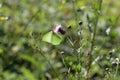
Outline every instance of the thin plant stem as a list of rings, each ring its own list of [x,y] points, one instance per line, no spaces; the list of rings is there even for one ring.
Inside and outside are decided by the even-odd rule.
[[[65,62],[64,58],[62,54],[59,55],[61,56],[63,65],[68,69],[68,68]]]
[[[76,10],[75,5],[76,0],[72,0],[72,4],[73,8],[74,17],[76,25],[77,28],[78,24],[77,22],[78,22]],[[80,60],[79,59],[81,58],[79,58],[77,49],[74,47],[74,43],[73,46],[74,49],[77,54],[77,59],[78,63]]]
[[[39,51],[42,57],[43,56],[45,59],[49,64],[53,70],[53,71],[57,77],[59,79],[57,80],[61,80],[59,77],[58,73],[57,73],[55,68],[53,67],[51,63],[46,57],[43,53],[42,55],[41,48]]]
[[[116,69],[114,77],[114,80],[117,80],[117,76],[119,65],[119,63],[117,63]]]
[[[96,14],[94,26],[92,39],[91,42],[91,46],[90,51],[88,56],[87,69],[87,73],[88,71],[87,75],[87,79],[89,79],[90,76],[89,75],[92,61],[92,53],[94,49],[95,43],[96,34],[97,30],[97,25],[99,18],[99,12],[97,11],[101,11],[102,0],[99,0],[98,5],[99,3],[99,7],[95,10],[95,16]]]
[[[76,24],[77,27],[77,23],[78,19],[77,21],[77,15],[75,5],[76,0],[72,0],[73,11],[74,17]]]
[[[41,9],[37,9],[39,10],[34,14],[33,14],[29,20],[29,23],[27,23],[24,25],[23,32],[25,31],[29,24],[31,22],[36,18]]]

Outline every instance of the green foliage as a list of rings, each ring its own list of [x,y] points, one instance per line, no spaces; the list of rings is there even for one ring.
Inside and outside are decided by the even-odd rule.
[[[120,38],[120,14],[119,9],[120,1],[108,0],[0,0],[0,80],[119,80],[120,78]],[[62,24],[63,30],[59,29],[59,33],[55,33],[53,25]]]

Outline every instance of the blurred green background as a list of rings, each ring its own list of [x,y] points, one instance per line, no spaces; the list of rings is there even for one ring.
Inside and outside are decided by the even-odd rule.
[[[0,24],[0,80],[59,80],[57,79],[66,80],[84,80],[85,78],[84,76],[86,72],[85,67],[85,62],[87,61],[87,57],[84,55],[89,52],[91,41],[91,33],[88,27],[89,25],[93,29],[96,16],[94,10],[97,5],[97,0],[73,0],[75,1],[69,0],[0,0],[0,19],[1,17]],[[100,80],[105,79],[103,80],[108,80],[114,77],[116,70],[118,71],[116,76],[117,80],[119,80],[120,70],[119,65],[118,67],[111,64],[117,58],[119,63],[120,53],[120,15],[120,10],[119,12],[120,4],[120,0],[103,0],[102,3],[101,11],[99,15],[99,19],[98,19],[94,51],[93,52],[93,64],[91,70],[91,78]],[[72,27],[65,36],[64,39],[60,45],[55,46],[51,44],[42,41],[42,36],[49,31],[53,29],[55,24],[62,24],[65,28],[69,25],[73,26]],[[74,49],[80,50],[81,56],[79,59],[81,62],[81,64],[78,64],[77,55]],[[70,35],[72,43],[75,43],[73,48],[67,38]],[[83,22],[83,24],[79,26],[78,24],[79,20]],[[83,38],[78,40],[79,35],[79,29],[81,32],[80,37]],[[3,20],[2,17],[8,17],[8,20]],[[111,32],[106,32],[109,28]],[[109,67],[109,71],[104,70]],[[110,50],[113,54],[111,56]]]

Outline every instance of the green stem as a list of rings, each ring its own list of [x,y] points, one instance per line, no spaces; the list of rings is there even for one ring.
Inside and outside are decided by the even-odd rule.
[[[76,0],[72,0],[73,10],[75,20],[76,24],[76,27],[78,23],[77,22],[77,15],[75,5]]]
[[[43,53],[42,55],[41,48],[39,51],[40,53],[46,60],[49,64],[53,70],[53,71],[57,77],[59,79],[57,80],[61,80],[59,77],[58,72],[57,74],[56,70],[52,65],[50,61],[50,59],[49,61]]]
[[[94,27],[93,34],[93,36],[91,42],[91,46],[90,51],[88,56],[87,69],[88,72],[87,77],[90,77],[89,76],[90,71],[92,60],[92,53],[94,49],[95,43],[96,34],[98,21],[99,19],[99,15],[98,11],[101,11],[102,0],[99,0],[98,2],[99,6],[96,10],[95,8],[95,16],[96,14]],[[90,78],[88,78],[88,79],[89,79]]]
[[[117,80],[117,75],[119,66],[119,62],[116,67],[115,75],[114,76],[114,80]]]

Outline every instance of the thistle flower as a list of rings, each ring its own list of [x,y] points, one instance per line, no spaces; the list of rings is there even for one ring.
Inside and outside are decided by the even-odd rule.
[[[64,34],[65,34],[65,30],[63,29],[61,24],[58,24],[53,31],[55,33],[61,32],[59,33]]]

